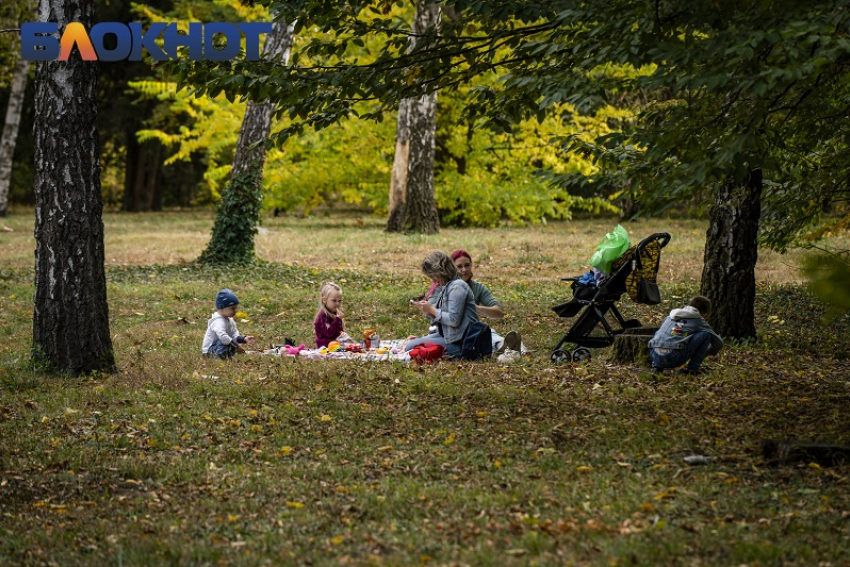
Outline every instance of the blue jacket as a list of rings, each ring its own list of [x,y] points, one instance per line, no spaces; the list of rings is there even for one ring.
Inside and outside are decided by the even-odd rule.
[[[449,343],[455,343],[462,339],[467,328],[470,323],[479,320],[473,293],[469,286],[461,279],[456,279],[449,282],[444,287],[438,288],[439,292],[433,295],[439,295],[436,303],[437,313],[433,321],[441,325],[443,338]]]
[[[722,339],[715,333],[707,322],[702,317],[697,309],[691,306],[686,306],[680,309],[673,309],[648,344],[648,348],[659,348],[676,350],[685,348],[687,341],[697,332],[707,332],[711,337],[711,347],[708,354],[713,354],[719,351],[723,345]]]

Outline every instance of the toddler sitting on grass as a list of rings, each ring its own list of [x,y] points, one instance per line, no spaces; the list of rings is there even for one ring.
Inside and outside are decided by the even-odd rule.
[[[208,327],[202,343],[202,355],[208,357],[215,357],[221,359],[230,359],[238,352],[244,352],[243,344],[252,345],[255,337],[240,335],[233,318],[238,311],[239,301],[236,295],[226,288],[219,291],[216,297],[216,311],[208,321]]]

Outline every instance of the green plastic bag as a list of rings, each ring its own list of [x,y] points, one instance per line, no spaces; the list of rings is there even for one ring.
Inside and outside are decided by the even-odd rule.
[[[590,265],[609,276],[612,264],[630,247],[630,240],[627,231],[621,225],[617,225],[613,232],[607,233],[598,246],[596,251],[590,261]]]

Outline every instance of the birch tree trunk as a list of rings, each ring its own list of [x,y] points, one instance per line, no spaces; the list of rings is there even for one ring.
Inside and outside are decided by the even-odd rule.
[[[408,117],[409,99],[404,99],[399,104],[397,122],[396,142],[389,195],[388,217],[387,232],[400,232],[404,230],[406,209],[405,205],[407,188],[409,152],[409,139],[410,135]]]
[[[437,93],[433,92],[417,98],[406,99],[400,103],[396,140],[396,145],[390,191],[390,201],[387,232],[409,232],[432,234],[439,232],[439,221],[434,194],[434,166]],[[439,2],[422,0],[417,5],[409,51],[415,47],[418,35],[439,24],[441,10]]]
[[[0,143],[0,218],[8,215],[8,201],[11,179],[12,164],[23,106],[23,102],[29,70],[29,61],[20,58],[17,63],[10,88],[9,98],[4,126]]]
[[[762,173],[760,169],[750,170],[748,179],[742,184],[728,179],[721,186],[710,213],[710,225],[707,232],[704,256],[704,267],[701,283],[701,294],[712,300],[712,313],[709,320],[716,332],[722,336],[740,338],[755,337],[754,307],[755,301],[755,268],[758,256],[757,236],[761,210]]]
[[[265,142],[269,136],[276,103],[269,101],[260,102],[248,101],[233,161],[230,180],[222,195],[210,242],[198,260],[204,263],[247,263],[255,260],[254,239],[259,222],[262,203],[262,178],[266,152]],[[263,58],[288,62],[293,39],[294,23],[288,25],[281,20],[276,20],[264,46]]]
[[[35,289],[33,323],[33,359],[55,371],[80,374],[96,371],[113,371],[115,366],[109,326],[106,282],[104,268],[104,237],[97,124],[96,81],[96,62],[82,62],[76,49],[67,61],[38,62],[35,83],[35,182],[36,214]],[[58,21],[60,34],[69,22],[79,22],[88,28],[93,24],[93,0],[40,0],[38,21]]]

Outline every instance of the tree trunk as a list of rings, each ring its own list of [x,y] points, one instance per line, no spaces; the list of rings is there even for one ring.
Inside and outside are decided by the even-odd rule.
[[[38,62],[36,75],[35,116],[35,178],[36,216],[35,287],[33,329],[33,359],[57,371],[78,374],[94,371],[114,371],[115,365],[109,326],[106,283],[104,267],[104,248],[97,123],[96,84],[96,62],[82,62],[76,49],[67,61]],[[60,33],[69,22],[79,22],[88,28],[93,24],[93,0],[39,0],[39,21],[58,21]]]
[[[245,263],[254,260],[254,239],[257,229],[262,202],[262,179],[266,150],[265,143],[268,139],[276,104],[270,101],[257,103],[249,100],[244,117],[232,166],[230,181],[223,191],[210,242],[198,260],[204,263]],[[288,25],[281,20],[276,20],[272,32],[267,38],[263,54],[264,59],[288,61],[293,37],[294,23]]]
[[[708,319],[716,332],[723,336],[738,338],[755,337],[754,309],[755,301],[755,270],[758,254],[757,234],[760,216],[760,199],[762,187],[762,173],[760,169],[750,170],[748,179],[742,184],[728,179],[721,185],[710,213],[710,225],[707,232],[704,256],[704,267],[701,283],[701,294],[712,300],[712,313]]]
[[[10,188],[12,166],[17,137],[23,106],[23,102],[29,70],[29,61],[20,58],[15,68],[11,85],[5,122],[0,143],[0,218],[8,215],[8,200]]]
[[[405,99],[400,105],[397,131],[396,148],[390,192],[390,206],[387,230],[391,232],[410,232],[432,234],[439,232],[439,222],[434,194],[434,166],[437,96],[435,92],[416,98]],[[416,35],[424,33],[428,28],[439,24],[441,4],[425,0],[418,2],[412,30],[413,34],[408,52],[416,46]]]
[[[408,119],[409,99],[404,99],[399,104],[397,124],[396,145],[390,184],[387,232],[404,232],[405,221],[409,152],[409,124]]]

